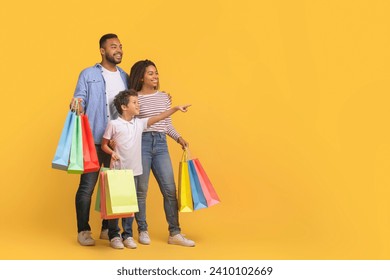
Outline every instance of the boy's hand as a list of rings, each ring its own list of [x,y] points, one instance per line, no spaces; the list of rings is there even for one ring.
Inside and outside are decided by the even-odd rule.
[[[177,109],[183,112],[187,112],[187,108],[191,106],[191,104],[188,104],[184,105],[176,106]]]
[[[114,151],[111,155],[111,160],[116,161],[118,161],[120,159],[119,155],[117,155]]]

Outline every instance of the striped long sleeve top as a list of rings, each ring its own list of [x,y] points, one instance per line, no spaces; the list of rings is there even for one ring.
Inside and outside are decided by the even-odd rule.
[[[151,117],[159,114],[171,108],[171,101],[168,95],[159,91],[152,94],[143,95],[139,93],[138,99],[140,107],[140,114],[136,117],[141,118]],[[169,117],[156,123],[143,131],[145,132],[152,131],[163,132],[169,135],[173,140],[177,141],[180,135],[175,129],[172,124],[171,117]]]

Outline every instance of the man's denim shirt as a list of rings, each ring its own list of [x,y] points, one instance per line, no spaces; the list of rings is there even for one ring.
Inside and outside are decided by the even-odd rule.
[[[102,67],[99,63],[95,65],[85,69],[80,73],[76,88],[74,95],[75,98],[82,98],[82,104],[85,113],[88,117],[95,144],[101,144],[102,138],[109,119],[107,112],[108,108],[106,93],[105,81],[102,74]],[[127,83],[128,75],[121,68],[117,67],[120,72],[122,78],[126,89],[127,89]]]

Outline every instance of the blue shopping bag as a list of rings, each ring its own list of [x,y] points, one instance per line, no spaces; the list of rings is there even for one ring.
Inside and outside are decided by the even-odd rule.
[[[188,168],[190,180],[190,181],[193,203],[194,210],[202,209],[203,208],[208,208],[207,203],[204,195],[202,189],[199,179],[193,160],[188,160]]]
[[[68,168],[70,154],[74,129],[76,118],[76,113],[70,110],[67,115],[65,122],[55,154],[54,158],[52,162],[52,168],[56,169],[65,170],[65,172]]]

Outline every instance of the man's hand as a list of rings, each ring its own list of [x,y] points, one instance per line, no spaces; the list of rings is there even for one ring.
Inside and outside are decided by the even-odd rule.
[[[70,109],[73,111],[75,111],[81,114],[84,113],[84,110],[81,104],[82,104],[82,98],[73,98],[70,105]]]

